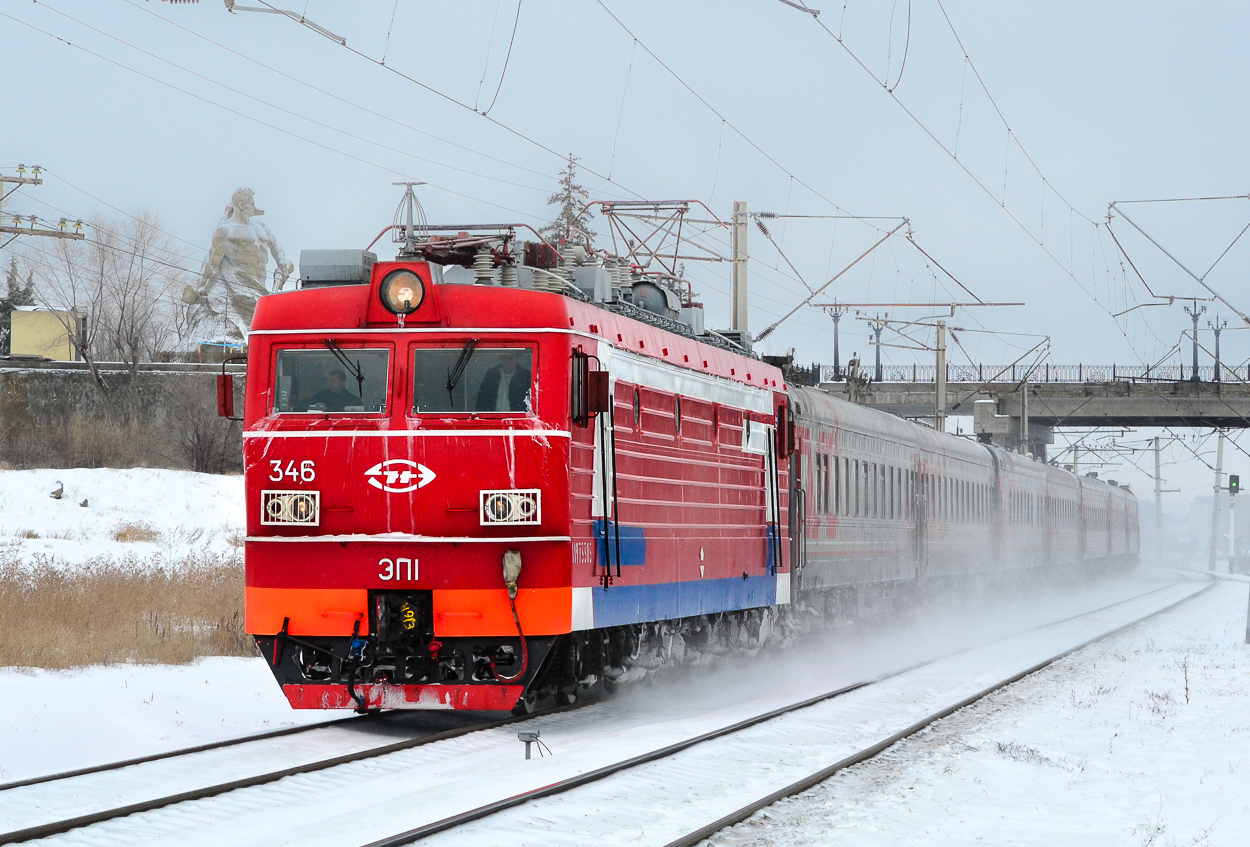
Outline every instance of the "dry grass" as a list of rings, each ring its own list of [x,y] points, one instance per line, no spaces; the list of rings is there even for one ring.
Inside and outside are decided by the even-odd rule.
[[[111,536],[114,541],[121,542],[158,542],[161,538],[161,532],[148,523],[140,521],[126,521],[118,524],[114,529]]]
[[[95,560],[69,569],[45,561],[30,565],[0,560],[0,665],[56,669],[125,662],[178,664],[204,656],[255,656],[255,647],[243,628],[243,565],[239,558],[199,556],[160,567],[134,558]]]

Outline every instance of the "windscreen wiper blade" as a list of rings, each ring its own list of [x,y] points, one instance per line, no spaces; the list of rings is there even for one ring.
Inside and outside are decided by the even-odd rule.
[[[364,378],[362,369],[359,361],[354,363],[349,360],[340,346],[332,339],[325,339],[323,343],[349,371],[356,379],[358,386],[358,393],[363,403],[363,384]]]
[[[470,338],[465,343],[455,364],[453,369],[449,370],[446,385],[450,401],[454,402],[452,395],[453,390],[461,378],[478,343],[478,338]]]

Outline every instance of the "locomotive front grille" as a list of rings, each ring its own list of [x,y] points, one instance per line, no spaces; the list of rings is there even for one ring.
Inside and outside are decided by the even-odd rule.
[[[511,524],[527,524],[536,525],[541,522],[541,510],[540,489],[528,489],[524,490],[481,490],[480,495],[480,525]]]
[[[296,525],[319,526],[319,491],[284,491],[266,490],[262,492],[261,513],[261,525]]]

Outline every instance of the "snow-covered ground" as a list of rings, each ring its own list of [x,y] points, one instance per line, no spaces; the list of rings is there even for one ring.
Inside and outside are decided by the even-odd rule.
[[[1082,619],[972,652],[761,727],[750,736],[697,747],[665,767],[677,775],[643,767],[601,783],[580,795],[562,795],[491,819],[481,827],[436,838],[439,843],[661,843],[852,751],[1002,675],[1004,668],[1026,666],[1068,639],[1081,640],[1114,620],[1127,620],[1195,590],[1156,577],[1071,587],[1055,592],[1036,591],[983,612],[935,610],[901,626],[830,632],[787,651],[731,659],[683,678],[645,682],[611,701],[578,712],[540,717],[531,724],[551,746],[556,757],[524,762],[513,730],[490,730],[335,771],[335,776],[292,777],[275,786],[231,794],[221,802],[201,801],[91,828],[95,843],[165,842],[170,843],[357,843],[633,755],[870,675],[1030,627],[1033,622],[1095,608],[1154,586],[1161,590],[1125,606],[1098,613],[1101,622]],[[99,721],[67,722],[68,745],[90,753],[98,735],[166,732],[170,745],[197,727],[171,725],[171,715],[150,712],[132,727],[126,710],[153,698],[137,693],[99,712]],[[55,703],[88,692],[93,680],[49,673],[16,697],[38,690]],[[1197,600],[1180,607],[1181,627],[1219,612]],[[790,832],[756,833],[735,843],[790,843]],[[186,675],[170,684],[195,700]],[[253,702],[245,686],[234,690],[235,705]],[[11,719],[9,730],[20,734],[31,715]],[[10,702],[9,678],[0,674],[0,695]],[[725,784],[708,791],[707,775],[715,775]],[[211,704],[198,713],[202,726],[211,719]],[[199,822],[210,819],[214,827],[198,834]],[[971,796],[965,802],[975,813],[981,801]],[[828,830],[811,843],[828,843]],[[1021,781],[1020,791],[1034,791],[1034,785]],[[893,843],[888,835],[866,843]],[[325,805],[327,790],[336,802]]]
[[[0,758],[0,783],[159,753],[263,731],[348,716],[351,712],[292,711],[262,659],[242,658],[205,658],[186,666],[122,665],[63,671],[0,669]]]
[[[711,840],[713,845],[868,844],[1012,844],[1237,845],[1250,843],[1250,648],[1244,644],[1247,581],[1225,576],[1215,588],[1160,617],[1082,651],[798,797],[783,802]],[[1113,580],[988,604],[997,611],[933,610],[903,625],[828,633],[777,658],[765,651],[752,659],[737,657],[692,677],[644,683],[612,701],[568,716],[538,719],[559,761],[518,764],[515,733],[477,733],[442,752],[414,754],[411,764],[463,754],[475,762],[470,781],[480,790],[503,791],[521,766],[533,772],[564,771],[581,752],[568,731],[594,731],[590,756],[598,761],[704,725],[720,725],[870,674],[990,640],[1005,632],[1111,601],[1141,588]],[[66,671],[0,670],[0,783],[346,714],[292,711],[260,659],[208,659],[184,666],[115,666]],[[52,560],[69,567],[97,558],[170,561],[201,551],[238,556],[243,528],[241,479],[156,469],[0,471],[0,560]],[[648,843],[624,829],[615,842]],[[65,487],[60,501],[47,496],[59,483]]]
[[[244,525],[243,478],[161,469],[99,469],[0,470],[0,560],[11,559],[29,563],[39,558],[70,566],[95,558],[123,559],[129,556],[154,562],[175,560],[199,552],[222,555],[240,555]],[[63,486],[62,498],[54,499],[49,494]]]
[[[1086,649],[907,739],[874,759],[847,770],[809,791],[781,802],[707,842],[718,847],[749,845],[972,845],[1242,845],[1250,844],[1250,646],[1246,646],[1247,582],[1227,578],[1210,591],[1153,620]]]

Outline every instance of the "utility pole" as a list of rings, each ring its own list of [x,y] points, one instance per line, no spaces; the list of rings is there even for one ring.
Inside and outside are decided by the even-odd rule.
[[[732,226],[732,316],[731,329],[740,332],[745,336],[748,331],[747,293],[747,271],[748,267],[747,234],[749,220],[746,201],[735,201],[733,205]]]
[[[833,355],[834,381],[840,381],[842,377],[840,366],[839,343],[839,326],[840,318],[846,313],[847,309],[839,305],[835,302],[831,307],[827,307],[826,310],[834,322]]]
[[[1161,463],[1160,438],[1156,435],[1153,439],[1154,463],[1155,517],[1155,549],[1156,563],[1157,565],[1161,551],[1162,535],[1161,474]]]
[[[868,324],[871,334],[870,341],[875,347],[875,359],[874,382],[882,382],[883,376],[881,357],[881,335],[886,325],[878,319],[876,323],[870,321]],[[888,319],[888,313],[884,316]]]
[[[1235,547],[1235,509],[1236,495],[1239,490],[1239,475],[1230,474],[1228,487],[1230,519],[1229,524],[1229,571],[1233,573],[1233,567],[1236,556]]]
[[[945,432],[946,413],[946,323],[943,319],[936,322],[936,341],[935,345],[936,355],[935,380],[935,429],[940,432]]]
[[[1195,382],[1199,382],[1198,346],[1197,335],[1199,318],[1206,310],[1205,306],[1199,307],[1195,301],[1193,309],[1185,305],[1184,311],[1192,317],[1193,327],[1192,344],[1193,355],[1192,364],[1192,375],[1191,380]]]
[[[1020,444],[1021,452],[1031,455],[1032,453],[1029,431],[1028,392],[1027,381],[1021,385],[1021,392],[1020,407],[1021,411],[1020,424]]]
[[[1212,501],[1212,519],[1208,566],[1208,571],[1215,571],[1219,522],[1219,503],[1222,486],[1222,459],[1224,448],[1224,433],[1221,429],[1218,434],[1217,452]]]
[[[1215,339],[1214,352],[1215,357],[1214,368],[1214,382],[1219,383],[1221,380],[1220,337],[1222,331],[1227,325],[1227,321],[1221,321],[1217,312],[1215,322],[1208,321],[1208,326],[1213,330]]]
[[[53,229],[33,215],[27,217],[28,227],[20,226],[23,219],[20,215],[12,216],[10,226],[5,226],[2,206],[4,198],[23,185],[40,185],[44,182],[40,176],[42,168],[36,165],[32,169],[33,177],[25,176],[26,166],[19,164],[16,177],[0,174],[0,234],[8,234],[12,236],[0,244],[1,249],[20,236],[36,236],[80,240],[84,239],[81,229],[83,225],[81,219],[71,222],[64,217],[59,220],[57,229]],[[7,189],[6,185],[15,185],[13,189]],[[74,228],[74,232],[66,231],[70,226]]]

